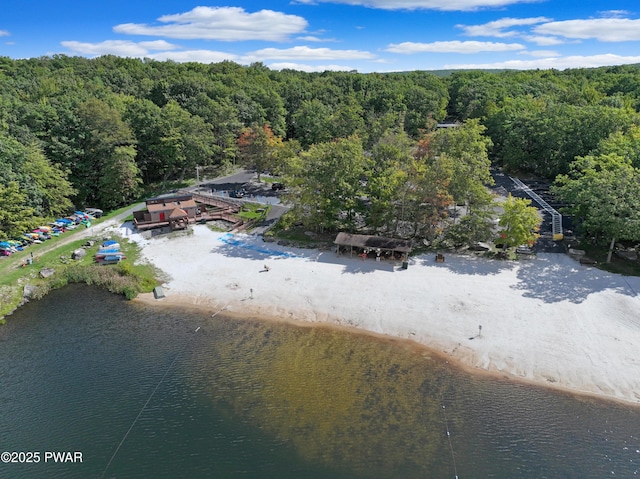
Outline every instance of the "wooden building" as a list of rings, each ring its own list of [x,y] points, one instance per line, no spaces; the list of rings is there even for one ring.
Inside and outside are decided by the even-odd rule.
[[[134,212],[134,223],[137,229],[145,229],[168,226],[173,230],[186,228],[190,222],[194,222],[198,213],[198,206],[191,195],[173,195],[175,196],[160,197],[148,199],[146,202],[147,209]]]

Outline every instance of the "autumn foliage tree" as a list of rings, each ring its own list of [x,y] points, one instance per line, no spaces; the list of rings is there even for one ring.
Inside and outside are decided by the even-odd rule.
[[[238,140],[238,156],[241,164],[246,167],[255,170],[259,180],[262,173],[275,166],[279,166],[280,153],[283,147],[283,143],[282,138],[275,136],[269,125],[265,124],[261,126],[256,125],[244,128]]]

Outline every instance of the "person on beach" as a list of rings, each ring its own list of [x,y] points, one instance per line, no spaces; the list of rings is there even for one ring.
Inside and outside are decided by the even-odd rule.
[[[265,264],[264,267],[264,271],[267,272],[268,272],[270,268]]]

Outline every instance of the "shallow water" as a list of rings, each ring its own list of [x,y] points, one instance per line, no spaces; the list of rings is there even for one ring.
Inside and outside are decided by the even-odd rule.
[[[640,473],[640,408],[582,398],[507,381],[466,374],[439,359],[405,344],[330,329],[235,319],[130,303],[97,289],[78,285],[54,292],[42,301],[28,304],[10,318],[0,332],[0,451],[40,451],[41,461],[35,464],[0,463],[0,477],[23,478],[115,477],[122,478],[173,477],[268,478],[415,478],[582,478],[631,477]],[[82,451],[82,463],[56,464],[42,459],[46,451]]]

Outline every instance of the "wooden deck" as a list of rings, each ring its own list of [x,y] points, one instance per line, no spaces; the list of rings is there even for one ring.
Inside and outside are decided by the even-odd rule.
[[[194,218],[188,218],[189,224],[219,220],[222,220],[231,223],[231,229],[235,229],[242,228],[244,224],[243,220],[237,216],[241,209],[241,204],[231,200],[184,191],[179,191],[178,193],[191,195],[197,204],[204,205],[203,211]],[[145,230],[169,226],[169,222],[140,221],[133,221],[138,230]]]

